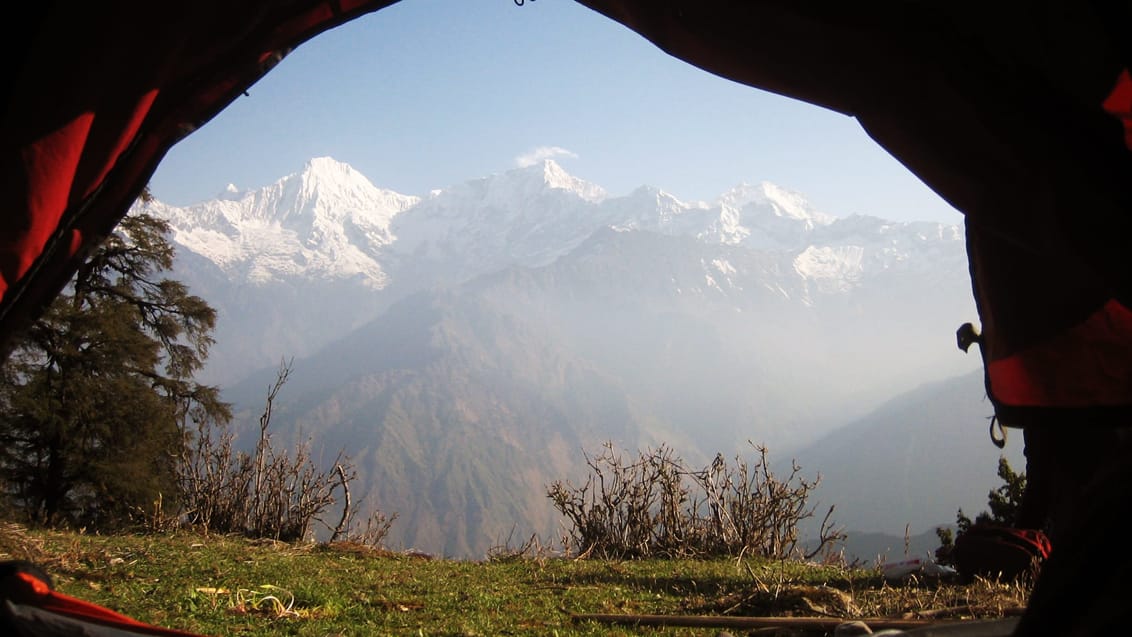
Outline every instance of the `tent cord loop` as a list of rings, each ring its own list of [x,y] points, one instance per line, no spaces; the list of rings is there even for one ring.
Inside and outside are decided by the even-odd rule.
[[[1007,440],[1007,433],[1001,422],[998,420],[997,415],[992,415],[990,421],[989,434],[992,442],[997,448],[1002,449],[1004,448]]]

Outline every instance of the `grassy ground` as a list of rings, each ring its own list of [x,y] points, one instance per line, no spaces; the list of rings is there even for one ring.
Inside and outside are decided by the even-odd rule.
[[[721,616],[793,616],[849,618],[873,617],[947,619],[1000,617],[1025,603],[1027,592],[1023,586],[980,581],[968,586],[936,582],[884,583],[874,571],[752,560],[608,562],[523,555],[483,562],[454,561],[375,551],[355,545],[299,546],[229,537],[183,534],[108,536],[26,530],[8,525],[0,529],[0,559],[31,559],[46,567],[61,592],[99,604],[146,622],[209,635],[312,635],[719,635],[720,628],[622,626],[575,619],[576,613]],[[794,630],[783,634],[823,634]]]

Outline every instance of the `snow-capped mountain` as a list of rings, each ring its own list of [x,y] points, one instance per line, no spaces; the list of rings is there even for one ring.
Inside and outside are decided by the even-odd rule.
[[[707,245],[735,246],[759,251],[794,252],[796,274],[831,289],[848,289],[868,271],[881,271],[916,261],[916,254],[933,257],[920,262],[935,266],[936,257],[952,258],[962,252],[962,232],[958,227],[934,223],[896,223],[862,215],[838,219],[814,210],[803,196],[768,182],[738,185],[711,203],[687,203],[660,189],[644,186],[625,196],[610,197],[601,187],[573,177],[552,160],[452,186],[421,198],[378,188],[349,165],[324,157],[310,160],[303,170],[258,190],[240,191],[231,185],[218,198],[180,209],[154,201],[152,210],[170,221],[177,244],[217,265],[232,280],[256,285],[297,278],[314,281],[356,279],[373,288],[385,287],[389,263],[419,260],[446,264],[460,280],[510,265],[541,266],[571,251],[600,227],[694,237]]]
[[[529,266],[545,265],[571,250],[599,227],[607,224],[601,203],[608,197],[602,188],[569,175],[555,162],[549,161],[464,183],[436,192],[393,220],[392,227],[396,240],[391,248],[400,260],[430,264],[438,278],[450,283],[514,264]]]
[[[360,468],[359,492],[371,490],[384,510],[397,512],[405,523],[390,536],[410,547],[480,558],[488,543],[517,526],[542,533],[557,522],[539,485],[567,476],[581,462],[579,453],[612,438],[627,446],[672,443],[690,460],[734,451],[754,439],[784,454],[908,388],[972,369],[979,361],[955,351],[954,329],[975,316],[961,229],[937,223],[898,223],[867,216],[835,218],[813,209],[802,196],[770,183],[742,184],[708,202],[688,202],[650,185],[618,197],[573,176],[551,161],[467,181],[419,198],[383,190],[345,164],[322,157],[268,187],[246,192],[230,186],[217,199],[181,209],[153,202],[151,210],[170,221],[178,251],[175,275],[216,308],[220,318],[204,381],[222,384],[239,407],[255,410],[280,358],[296,357],[295,374],[276,412],[286,435],[301,431],[332,447],[349,449]]]
[[[659,188],[644,186],[624,196],[611,196],[598,186],[572,176],[552,160],[457,184],[419,198],[378,188],[350,166],[326,157],[313,159],[301,170],[261,189],[242,191],[230,185],[217,199],[182,208],[151,202],[152,211],[170,221],[188,283],[219,307],[221,319],[214,359],[217,380],[232,380],[258,367],[272,365],[280,356],[309,354],[347,330],[370,320],[396,299],[435,285],[454,285],[509,267],[543,268],[576,250],[602,229],[655,236],[684,237],[698,245],[698,270],[673,277],[670,287],[685,298],[730,296],[734,306],[753,310],[767,293],[807,306],[850,303],[851,293],[875,280],[887,282],[873,294],[907,294],[942,277],[965,286],[966,258],[960,227],[934,223],[899,223],[866,216],[835,218],[817,211],[801,195],[771,183],[740,184],[710,202],[685,202]],[[608,276],[633,277],[613,267]],[[246,318],[252,306],[257,308],[255,321]],[[648,242],[634,244],[649,252]],[[650,256],[663,262],[665,253]]]
[[[260,285],[287,279],[325,280],[353,279],[370,288],[383,288],[388,279],[377,257],[393,240],[389,225],[394,216],[416,204],[420,199],[377,188],[364,176],[346,164],[324,157],[310,160],[301,172],[290,175],[264,188],[242,192],[230,184],[218,198],[185,208],[176,208],[155,202],[154,211],[171,222],[175,243],[217,265],[232,281]]]

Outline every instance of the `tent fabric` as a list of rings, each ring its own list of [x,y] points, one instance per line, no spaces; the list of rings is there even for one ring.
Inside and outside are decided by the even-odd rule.
[[[853,116],[870,136],[965,216],[972,291],[977,304],[987,368],[987,390],[1001,421],[1011,426],[1068,428],[1132,424],[1132,183],[1132,2],[1091,0],[1004,0],[992,3],[956,0],[876,0],[869,2],[774,0],[576,0],[635,31],[668,53],[728,79]],[[169,2],[110,0],[94,3],[46,2],[20,6],[23,16],[9,10],[4,42],[10,63],[0,138],[0,356],[6,355],[14,333],[36,317],[72,276],[82,258],[126,213],[169,148],[236,99],[294,47],[319,33],[398,0],[272,0]]]
[[[19,561],[0,562],[0,627],[5,635],[20,637],[72,637],[79,635],[90,637],[134,637],[143,636],[200,637],[193,633],[164,628],[144,623],[101,606],[54,591],[48,576],[34,563]]]
[[[1121,121],[1124,129],[1125,137],[1125,145],[1132,151],[1132,76],[1126,68],[1120,75],[1112,91],[1102,104],[1104,110]]]

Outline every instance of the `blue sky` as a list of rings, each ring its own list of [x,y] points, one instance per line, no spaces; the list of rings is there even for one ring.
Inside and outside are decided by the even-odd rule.
[[[685,200],[710,200],[741,182],[770,181],[806,196],[817,209],[839,216],[860,212],[897,220],[961,221],[961,216],[881,148],[849,117],[722,79],[665,54],[642,37],[570,0],[529,0],[520,8],[511,0],[406,0],[332,30],[297,48],[280,65],[212,121],[171,149],[150,184],[156,198],[179,206],[214,197],[231,181],[241,188],[258,188],[299,170],[311,157],[330,156],[352,165],[380,187],[414,195],[512,168],[537,149],[548,149],[568,172],[606,188],[612,195],[626,194],[641,185],[655,185]]]

